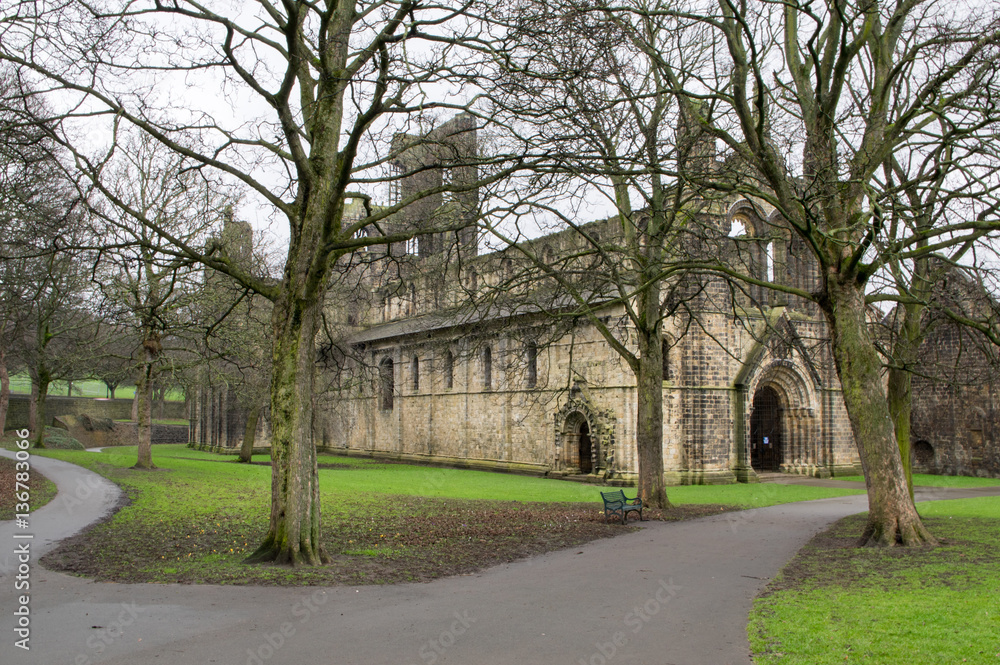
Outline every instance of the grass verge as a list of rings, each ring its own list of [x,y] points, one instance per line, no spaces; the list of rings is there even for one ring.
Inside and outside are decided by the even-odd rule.
[[[372,584],[427,580],[447,575],[470,573],[495,564],[627,532],[618,524],[605,524],[597,486],[507,474],[384,463],[366,459],[320,456],[324,547],[333,560],[329,566],[302,569],[241,563],[265,535],[270,497],[270,470],[262,456],[254,459],[262,464],[242,465],[227,458],[178,446],[155,446],[154,459],[159,471],[134,471],[135,448],[117,448],[98,453],[67,451],[37,451],[92,469],[119,484],[132,501],[111,519],[67,541],[43,560],[47,566],[105,580],[132,582],[196,582],[246,584]],[[648,516],[663,519],[681,519],[712,514],[735,507],[763,505],[858,492],[804,487],[758,485],[670,488],[675,511]]]
[[[915,487],[931,487],[964,488],[987,487],[1000,485],[1000,478],[986,478],[963,476],[949,476],[925,474],[913,474],[913,482]],[[864,476],[839,477],[835,480],[864,482]]]
[[[16,513],[17,495],[23,489],[16,483],[23,482],[23,467],[19,469],[16,461],[5,457],[0,457],[0,520],[9,520],[14,519]],[[28,483],[30,499],[28,503],[32,512],[39,509],[55,497],[57,489],[54,483],[37,471],[29,470]]]
[[[939,547],[915,549],[865,549],[854,547],[867,515],[850,516],[814,538],[783,570],[755,602],[747,632],[757,664],[807,665],[870,663],[882,665],[965,663],[1000,663],[1000,550],[996,547],[1000,525],[1000,496],[918,504],[926,525],[941,542]]]

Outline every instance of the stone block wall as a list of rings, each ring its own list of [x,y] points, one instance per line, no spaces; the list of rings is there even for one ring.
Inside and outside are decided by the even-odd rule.
[[[47,425],[51,426],[55,417],[66,415],[80,416],[84,414],[100,418],[108,418],[118,421],[131,420],[133,400],[129,399],[115,399],[51,396],[46,398],[46,415]],[[7,429],[27,428],[30,396],[16,394],[10,396],[10,404],[6,424]],[[162,409],[159,404],[154,405],[153,414],[154,418],[174,419],[184,419],[188,417],[186,404],[182,402],[168,402],[164,403]]]

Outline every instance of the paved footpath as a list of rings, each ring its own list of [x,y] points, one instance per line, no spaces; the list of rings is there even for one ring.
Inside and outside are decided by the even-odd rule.
[[[16,567],[0,570],[0,661],[3,665],[118,664],[194,665],[204,663],[232,665],[309,662],[336,665],[542,664],[745,665],[751,663],[745,629],[752,598],[808,539],[836,519],[866,509],[865,496],[798,503],[677,523],[646,522],[640,531],[489,569],[477,575],[453,577],[430,583],[385,586],[290,588],[97,583],[46,570],[36,563],[57,528],[78,529],[116,503],[115,491],[89,472],[54,460],[32,457],[32,465],[60,486],[60,496],[31,516],[35,539],[30,575],[30,652],[13,647],[18,593],[14,589]],[[0,553],[12,550],[14,523],[0,523]],[[959,493],[937,491],[932,498],[950,497]],[[74,501],[61,501],[65,491]]]

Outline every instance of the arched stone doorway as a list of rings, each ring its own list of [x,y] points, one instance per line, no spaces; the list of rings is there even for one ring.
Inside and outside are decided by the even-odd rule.
[[[590,425],[585,414],[580,411],[574,411],[567,416],[563,429],[563,446],[565,453],[565,462],[568,470],[575,470],[582,474],[591,474],[594,470],[594,448]]]
[[[582,474],[607,478],[620,476],[622,472],[618,469],[615,458],[614,412],[598,409],[590,398],[582,380],[574,384],[568,400],[554,415],[554,441],[553,470],[560,475]]]
[[[777,358],[763,368],[760,378],[754,385],[748,421],[749,436],[745,439],[748,451],[744,458],[755,471],[764,472],[776,471],[808,475],[824,475],[832,457],[830,451],[824,443],[820,428],[819,410],[816,393],[809,382],[803,378],[806,374],[791,361]]]
[[[928,442],[924,440],[919,440],[913,444],[911,452],[911,467],[914,472],[932,473],[936,473],[935,455],[935,451],[932,445]]]
[[[784,460],[784,452],[782,432],[782,405],[777,391],[772,386],[764,386],[755,393],[751,412],[750,427],[751,466],[756,471],[775,472],[779,471]]]
[[[592,473],[593,469],[593,449],[588,422],[582,421],[579,427],[579,440],[578,445],[579,449],[580,469],[581,473],[586,474]]]

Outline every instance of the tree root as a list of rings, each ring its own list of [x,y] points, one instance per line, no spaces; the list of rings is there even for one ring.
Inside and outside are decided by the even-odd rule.
[[[245,564],[263,563],[272,563],[276,565],[287,565],[292,567],[307,566],[316,566],[328,564],[331,560],[324,549],[320,546],[316,552],[310,553],[299,550],[295,551],[290,546],[278,547],[272,538],[268,538],[252,553],[243,560]]]
[[[918,518],[914,519],[901,518],[887,521],[881,521],[870,518],[858,544],[862,547],[914,547],[935,546],[939,543],[930,533]]]

